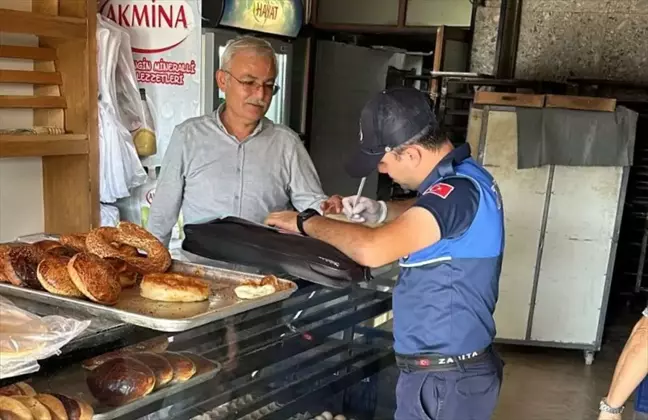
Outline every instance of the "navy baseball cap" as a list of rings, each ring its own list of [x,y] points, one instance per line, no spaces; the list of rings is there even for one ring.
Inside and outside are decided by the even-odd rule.
[[[382,91],[370,99],[363,108],[360,119],[360,140],[359,149],[346,164],[346,170],[349,175],[356,178],[367,176],[376,169],[378,164],[385,154],[411,140],[419,138],[431,132],[438,132],[439,126],[434,113],[429,95],[414,88],[399,87]]]

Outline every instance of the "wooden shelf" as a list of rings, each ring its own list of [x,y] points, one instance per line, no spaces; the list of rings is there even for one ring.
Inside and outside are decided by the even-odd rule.
[[[56,156],[73,155],[83,155],[88,154],[88,137],[84,134],[66,134],[62,135],[0,135],[0,158],[15,157]]]
[[[31,71],[15,70],[0,70],[0,83],[16,83],[42,85],[62,85],[61,73],[57,72]]]
[[[7,8],[14,4],[22,7],[23,2],[31,3],[31,12],[4,9],[0,7],[0,32],[35,35],[38,39],[38,46],[0,45],[0,57],[33,61],[33,71],[0,70],[0,83],[19,83],[33,85],[33,96],[0,96],[0,112],[5,108],[32,109],[34,127],[59,127],[72,134],[12,135],[0,135],[0,158],[25,157],[41,157],[42,162],[44,230],[49,233],[68,233],[83,232],[100,225],[98,103],[96,23],[98,0],[9,0]]]
[[[35,34],[34,35],[66,39],[73,38],[83,39],[87,37],[87,21],[83,18],[57,16],[28,12],[4,9],[0,9],[0,26],[3,32]]]
[[[66,100],[64,97],[56,96],[32,96],[22,95],[14,96],[0,95],[0,108],[12,108],[61,109],[67,108]]]
[[[18,46],[8,45],[0,45],[0,57],[42,61],[54,61],[57,57],[55,49],[51,48]]]

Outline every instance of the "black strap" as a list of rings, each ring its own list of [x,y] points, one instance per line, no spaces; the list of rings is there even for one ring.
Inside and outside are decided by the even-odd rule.
[[[457,356],[447,356],[436,354],[404,355],[395,354],[397,365],[401,370],[408,372],[419,371],[441,371],[456,370],[458,365],[462,365],[474,363],[482,361],[491,354],[491,346],[481,350]]]
[[[444,159],[438,164],[437,171],[440,177],[443,178],[454,175],[456,174],[455,170],[455,166],[460,163],[467,159],[471,156],[471,152],[470,145],[466,143],[454,149],[447,158]]]

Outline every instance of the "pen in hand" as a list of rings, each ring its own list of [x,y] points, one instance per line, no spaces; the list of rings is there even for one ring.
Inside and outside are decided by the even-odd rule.
[[[359,215],[354,213],[355,208],[361,195],[366,181],[366,177],[363,177],[361,180],[356,196],[353,203],[352,214],[352,219],[357,219],[361,217]]]

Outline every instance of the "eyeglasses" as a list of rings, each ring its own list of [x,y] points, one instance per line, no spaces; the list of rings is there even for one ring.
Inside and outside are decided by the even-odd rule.
[[[281,88],[276,84],[272,83],[272,84],[268,83],[264,84],[254,81],[243,81],[234,76],[233,74],[226,70],[221,70],[226,73],[230,76],[247,90],[249,91],[253,91],[261,87],[265,91],[270,91],[273,97],[279,90]]]

